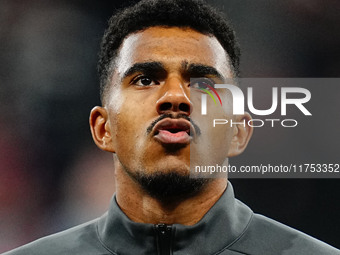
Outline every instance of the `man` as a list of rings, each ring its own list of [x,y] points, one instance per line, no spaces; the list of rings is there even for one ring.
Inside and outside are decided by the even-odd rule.
[[[227,158],[238,155],[244,151],[252,134],[252,128],[238,124],[231,126],[225,125],[211,129],[211,121],[216,115],[237,123],[250,120],[249,114],[233,116],[230,94],[219,91],[224,104],[222,109],[210,106],[209,116],[201,116],[199,105],[201,85],[209,82],[222,83],[238,75],[239,52],[233,32],[219,13],[203,3],[195,0],[146,0],[115,15],[111,20],[103,39],[99,65],[102,107],[95,107],[90,114],[90,125],[93,138],[98,147],[113,154],[115,167],[116,191],[107,214],[98,219],[66,231],[36,241],[6,254],[102,254],[222,254],[226,255],[247,254],[340,254],[338,250],[308,236],[265,217],[255,214],[245,205],[234,198],[233,188],[226,178],[192,178],[190,172],[193,165],[208,164],[227,164]]]

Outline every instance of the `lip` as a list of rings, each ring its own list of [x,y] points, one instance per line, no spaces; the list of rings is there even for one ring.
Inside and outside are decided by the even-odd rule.
[[[165,118],[157,123],[154,127],[152,133],[155,139],[161,143],[166,144],[189,144],[191,140],[195,137],[195,131],[191,123],[184,119],[177,119]]]

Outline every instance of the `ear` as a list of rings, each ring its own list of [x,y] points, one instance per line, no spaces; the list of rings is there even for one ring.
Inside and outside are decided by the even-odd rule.
[[[253,132],[253,127],[252,127],[248,125],[248,121],[252,119],[249,113],[246,112],[244,115],[237,115],[234,122],[232,123],[238,123],[235,125],[233,125],[233,136],[231,141],[231,145],[228,153],[228,157],[231,157],[236,156],[242,153],[245,149],[246,148],[251,137]]]
[[[102,150],[114,153],[115,151],[113,147],[112,136],[112,131],[110,126],[110,122],[108,120],[108,115],[106,109],[102,107],[97,106],[92,109],[92,110],[90,114],[89,122],[93,139],[97,146]]]

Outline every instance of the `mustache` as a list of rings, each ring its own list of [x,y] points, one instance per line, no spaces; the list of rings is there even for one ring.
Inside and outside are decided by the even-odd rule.
[[[167,113],[168,114],[163,114],[157,118],[157,119],[153,121],[147,129],[147,134],[151,133],[152,130],[157,123],[162,120],[166,118],[177,119],[183,118],[184,119],[190,122],[194,128],[197,135],[200,135],[201,133],[201,131],[198,125],[188,116],[184,114],[177,114],[175,115]]]

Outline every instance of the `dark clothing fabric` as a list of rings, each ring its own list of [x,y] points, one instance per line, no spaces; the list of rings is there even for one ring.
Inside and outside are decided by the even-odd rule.
[[[136,223],[128,219],[118,206],[114,197],[108,212],[100,218],[74,228],[40,239],[3,255],[51,255],[57,254],[84,255],[107,255],[111,254],[122,255],[137,255],[141,254],[160,255],[253,255],[340,255],[340,251],[303,233],[263,216],[253,213],[246,205],[234,198],[233,186],[229,183],[227,189],[218,201],[198,223],[192,226],[187,226],[176,224],[167,226],[162,224],[157,225]]]

